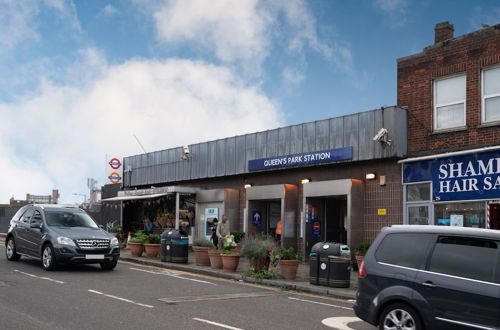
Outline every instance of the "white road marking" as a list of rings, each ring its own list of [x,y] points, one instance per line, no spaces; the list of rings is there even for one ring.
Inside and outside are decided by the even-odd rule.
[[[135,302],[131,300],[119,297],[112,295],[107,294],[97,291],[88,289],[90,290],[87,291],[94,293],[105,296],[111,298],[126,302],[140,306],[150,308],[154,308],[154,306],[149,305]]]
[[[362,321],[362,320],[356,317],[333,317],[322,320],[322,323],[326,326],[337,329],[338,330],[355,330],[346,325],[353,322],[357,322]]]
[[[343,309],[352,311],[353,309],[351,308],[338,305],[336,305],[320,302],[310,300],[306,300],[293,297],[288,297],[288,299],[304,302],[310,303],[327,306]]]
[[[16,269],[15,269],[12,271],[28,276],[35,278],[36,278],[53,282],[60,284],[64,284],[65,282],[57,280],[52,279],[47,277],[42,277],[32,274],[20,271]]]
[[[173,272],[167,271],[158,271],[148,270],[131,267],[129,269],[158,275],[162,275],[169,276],[181,279],[188,280],[201,283],[213,285],[217,286],[217,284],[206,281],[195,279],[183,277],[179,274]]]
[[[219,323],[211,321],[198,318],[193,318],[193,320],[206,323],[217,326],[228,329],[238,330],[242,330],[244,329],[234,327]]]

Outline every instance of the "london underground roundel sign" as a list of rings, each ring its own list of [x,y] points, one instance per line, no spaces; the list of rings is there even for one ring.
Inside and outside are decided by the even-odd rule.
[[[114,158],[110,160],[109,164],[111,167],[112,168],[116,170],[116,169],[120,168],[122,164],[121,163],[119,159],[115,158]]]
[[[113,184],[120,183],[122,178],[121,178],[120,174],[116,173],[118,172],[115,172],[111,173],[108,177],[108,178]]]

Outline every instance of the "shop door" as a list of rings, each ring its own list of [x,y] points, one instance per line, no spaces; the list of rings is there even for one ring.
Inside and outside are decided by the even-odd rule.
[[[500,204],[490,204],[490,229],[500,230]]]
[[[249,213],[248,232],[256,234],[264,234],[274,236],[278,221],[281,217],[281,201],[277,200],[254,200],[249,202]]]

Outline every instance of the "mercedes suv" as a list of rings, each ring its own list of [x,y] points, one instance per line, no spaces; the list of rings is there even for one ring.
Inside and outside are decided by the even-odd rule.
[[[86,212],[76,207],[52,205],[34,205],[23,206],[11,220],[5,241],[7,260],[16,261],[22,256],[41,260],[44,270],[52,270],[58,263],[99,263],[103,270],[111,270],[116,267],[120,252],[118,240],[113,236],[99,227]]]
[[[487,229],[435,226],[401,225],[383,229],[369,249],[359,270],[358,290],[354,310],[358,317],[382,329],[500,329],[500,308],[500,231]]]

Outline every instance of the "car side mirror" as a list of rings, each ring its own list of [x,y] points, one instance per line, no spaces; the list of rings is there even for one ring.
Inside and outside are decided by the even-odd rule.
[[[40,222],[31,222],[30,224],[30,228],[41,229],[42,225]]]

